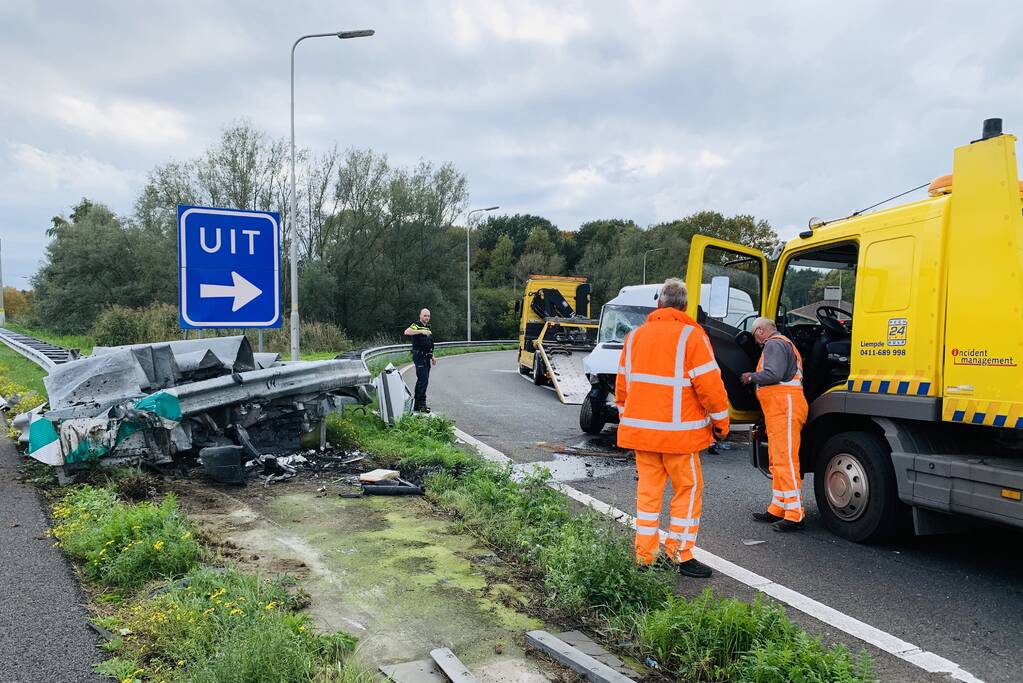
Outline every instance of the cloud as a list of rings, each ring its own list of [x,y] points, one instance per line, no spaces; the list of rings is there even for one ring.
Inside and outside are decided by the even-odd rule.
[[[8,201],[16,201],[20,198],[45,196],[57,193],[71,197],[93,194],[99,201],[125,197],[137,185],[139,178],[135,173],[123,170],[84,154],[76,155],[46,151],[25,143],[9,143],[10,169],[8,173]]]
[[[113,138],[130,143],[159,146],[180,142],[187,137],[184,116],[178,111],[149,102],[118,99],[102,104],[84,98],[67,95],[52,95],[46,110],[49,115],[66,126],[82,131],[90,136]]]

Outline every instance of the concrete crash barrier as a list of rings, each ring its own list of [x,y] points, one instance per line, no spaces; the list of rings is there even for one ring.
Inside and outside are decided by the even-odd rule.
[[[97,460],[106,465],[137,461],[163,465],[205,451],[208,468],[218,469],[218,476],[234,477],[238,464],[229,469],[223,459],[230,452],[245,460],[261,457],[265,452],[297,449],[302,442],[325,441],[324,418],[348,404],[367,402],[370,373],[361,359],[281,363],[278,354],[253,353],[247,338],[240,336],[115,347],[97,347],[91,356],[56,366],[43,381],[50,397],[49,410],[41,409],[15,417],[15,423],[27,437],[29,456],[67,471]]]

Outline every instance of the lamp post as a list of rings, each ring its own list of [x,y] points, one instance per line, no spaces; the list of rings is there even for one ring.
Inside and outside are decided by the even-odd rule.
[[[288,222],[292,222],[297,214],[296,199],[296,161],[294,101],[295,50],[300,42],[308,38],[333,37],[345,39],[374,36],[375,30],[357,30],[303,35],[294,42],[291,53],[291,177]],[[299,336],[298,281],[297,250],[297,230],[293,229],[289,251],[291,283],[291,308],[290,335],[291,359],[295,361],[299,360]]]
[[[667,247],[662,247],[648,250],[644,252],[643,257],[643,284],[646,285],[646,264],[647,254],[658,251],[665,250]]]
[[[488,207],[471,210],[467,215],[466,223],[467,277],[467,341],[471,341],[471,281],[470,258],[470,241],[471,219],[473,214],[492,211],[501,208],[497,205]]]

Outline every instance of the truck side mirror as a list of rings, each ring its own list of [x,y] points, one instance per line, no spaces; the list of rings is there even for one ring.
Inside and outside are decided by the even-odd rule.
[[[712,318],[723,319],[728,315],[730,288],[730,279],[726,276],[716,276],[711,279],[711,286],[709,299],[707,310],[707,315]]]

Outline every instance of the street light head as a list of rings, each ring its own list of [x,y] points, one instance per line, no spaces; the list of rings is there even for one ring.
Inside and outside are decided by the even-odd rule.
[[[492,207],[487,207],[482,210],[486,211],[491,211],[501,208],[498,206],[490,206]]]
[[[343,31],[336,34],[339,39],[345,39],[367,37],[373,36],[375,34],[375,30],[357,30],[355,31]]]

